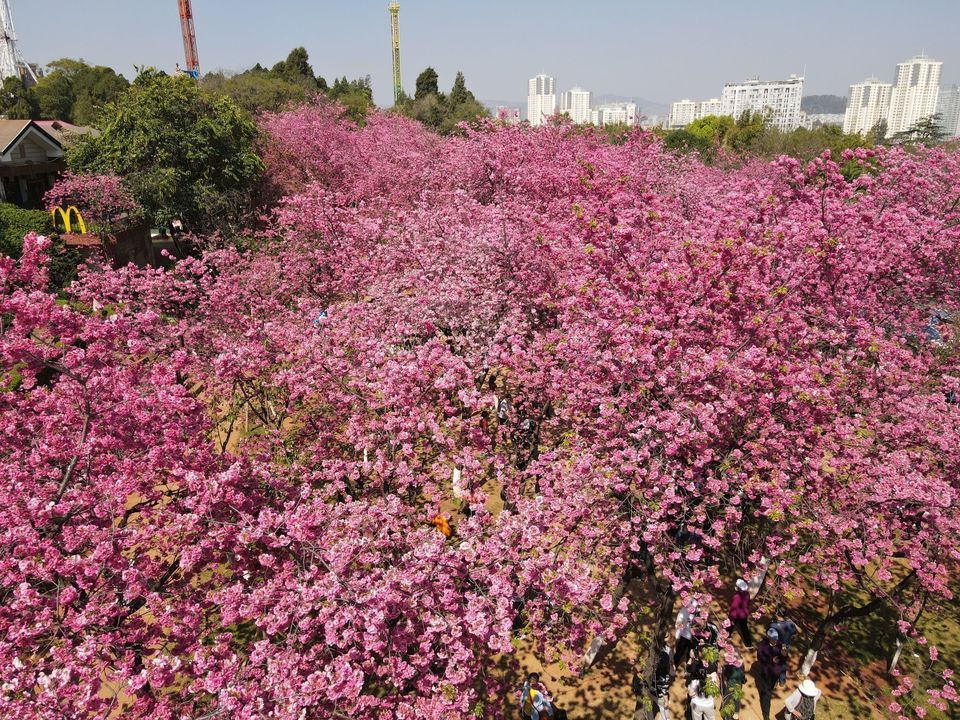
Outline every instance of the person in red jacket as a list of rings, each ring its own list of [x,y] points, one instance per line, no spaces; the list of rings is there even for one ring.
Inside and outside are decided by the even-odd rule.
[[[748,649],[753,647],[753,642],[748,623],[750,612],[750,598],[748,586],[745,580],[741,578],[736,581],[736,591],[733,597],[730,608],[729,615],[731,622],[738,630],[745,645]]]

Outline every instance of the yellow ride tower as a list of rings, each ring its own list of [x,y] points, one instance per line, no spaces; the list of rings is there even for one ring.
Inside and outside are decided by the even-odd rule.
[[[392,51],[393,73],[395,103],[399,103],[403,93],[402,88],[402,83],[400,57],[400,43],[399,14],[400,6],[399,2],[391,2],[388,7],[391,18]]]

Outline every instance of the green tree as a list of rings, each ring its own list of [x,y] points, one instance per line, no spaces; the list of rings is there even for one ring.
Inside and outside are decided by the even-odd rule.
[[[125,90],[128,85],[127,81],[111,69],[101,66],[91,67],[81,60],[61,59],[48,64],[48,73],[33,90],[39,106],[41,117],[48,119],[58,119],[85,125],[93,124],[99,111],[103,106]]]
[[[229,98],[240,107],[252,115],[262,111],[279,111],[293,104],[303,102],[307,97],[309,91],[301,84],[293,83],[264,71],[260,72],[249,71],[228,77],[219,72],[206,74],[201,83],[201,88],[208,93]]]
[[[685,130],[692,135],[711,146],[717,146],[726,147],[727,139],[735,132],[736,124],[731,116],[706,116],[695,121],[686,126]]]
[[[103,66],[91,66],[82,60],[64,58],[51,62],[48,66],[49,74],[43,79],[50,82],[51,91],[47,95],[52,95],[55,88],[65,89],[64,79],[69,81],[73,100],[68,116],[48,117],[48,119],[61,119],[81,125],[97,125],[99,115],[103,108],[125,92],[129,86],[129,82],[111,68]],[[62,111],[63,99],[48,98],[48,103],[52,104],[51,110]]]
[[[309,61],[309,55],[306,49],[298,46],[291,51],[286,59],[275,64],[270,73],[274,76],[292,84],[299,85],[309,90],[320,89],[327,90],[327,82],[321,77],[317,77]]]
[[[455,107],[470,102],[476,102],[474,95],[466,88],[465,77],[462,72],[458,72],[455,79],[453,87],[449,96],[451,107]]]
[[[37,103],[40,118],[61,120],[69,122],[73,122],[73,107],[76,101],[72,78],[61,72],[55,72],[40,79],[38,83],[32,90]]]
[[[465,78],[462,72],[458,72],[453,86],[446,102],[446,112],[443,118],[439,129],[444,135],[453,132],[460,123],[471,122],[480,117],[489,117],[489,111],[480,103],[476,99],[473,93],[466,88]]]
[[[249,200],[249,193],[264,168],[254,149],[257,127],[250,117],[228,98],[205,93],[190,79],[148,71],[141,74],[127,92],[104,110],[100,136],[83,138],[66,153],[70,170],[91,174],[111,172],[121,177],[152,220],[162,228],[179,216],[187,229],[195,232],[230,231],[230,222],[240,218]]]
[[[421,100],[431,95],[435,95],[439,96],[438,74],[432,67],[428,67],[418,76],[416,81],[415,100]]]
[[[56,233],[50,214],[43,210],[31,210],[4,203],[0,205],[0,255],[18,258],[22,254],[23,239],[28,233],[32,232],[54,238],[49,251],[50,261],[49,270],[50,288],[57,290],[63,288],[75,278],[77,266],[82,260],[81,252],[74,248],[68,248],[56,237]]]
[[[679,152],[697,152],[704,156],[708,156],[712,153],[716,146],[716,142],[712,139],[710,139],[702,133],[698,134],[686,128],[682,128],[667,132],[663,137],[664,147],[668,150]]]
[[[893,138],[893,142],[897,144],[923,144],[929,146],[940,144],[946,139],[947,135],[942,126],[942,119],[938,113],[918,120],[915,124],[906,130],[898,133]]]
[[[33,95],[25,86],[21,78],[12,77],[5,79],[0,89],[0,115],[8,119],[32,119],[37,117],[38,112]]]
[[[366,76],[350,81],[345,77],[335,80],[333,87],[328,91],[328,96],[342,105],[345,109],[347,116],[359,124],[364,124],[368,112],[374,105],[372,87],[370,76]]]
[[[458,72],[449,96],[439,92],[437,72],[429,66],[419,76],[416,83],[416,90],[414,98],[402,97],[395,110],[418,121],[442,134],[454,133],[460,123],[473,121],[480,117],[489,117],[488,111],[467,88],[465,78],[462,72]]]

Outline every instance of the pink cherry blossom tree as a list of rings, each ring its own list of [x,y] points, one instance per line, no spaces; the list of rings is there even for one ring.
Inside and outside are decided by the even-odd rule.
[[[656,138],[638,131],[618,146],[572,127],[488,128],[441,140],[402,118],[376,115],[361,130],[323,106],[265,117],[267,173],[280,195],[268,234],[251,250],[218,249],[172,268],[84,272],[66,305],[44,291],[43,239],[28,237],[21,261],[0,260],[2,491],[0,662],[6,669],[0,711],[26,717],[101,716],[121,707],[129,717],[428,718],[508,717],[516,694],[493,665],[513,662],[521,633],[544,659],[563,659],[574,672],[594,637],[616,642],[630,621],[625,588],[645,582],[662,632],[678,598],[707,601],[768,558],[770,573],[757,602],[766,607],[809,590],[827,599],[819,644],[830,643],[832,624],[882,603],[910,617],[918,592],[935,602],[949,601],[960,555],[960,424],[957,340],[951,319],[960,308],[960,158],[947,152],[857,151],[842,159],[865,170],[851,183],[827,154],[806,166],[787,159],[718,170],[664,152]],[[897,714],[925,708],[919,681],[898,679]],[[950,669],[931,655],[934,705],[953,700]],[[852,588],[869,598],[862,604],[841,601]]]

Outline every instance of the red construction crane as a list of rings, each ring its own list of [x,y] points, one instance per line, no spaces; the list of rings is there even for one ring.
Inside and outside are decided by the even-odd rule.
[[[186,64],[184,72],[199,80],[200,70],[192,6],[191,0],[178,0],[185,54]]]

